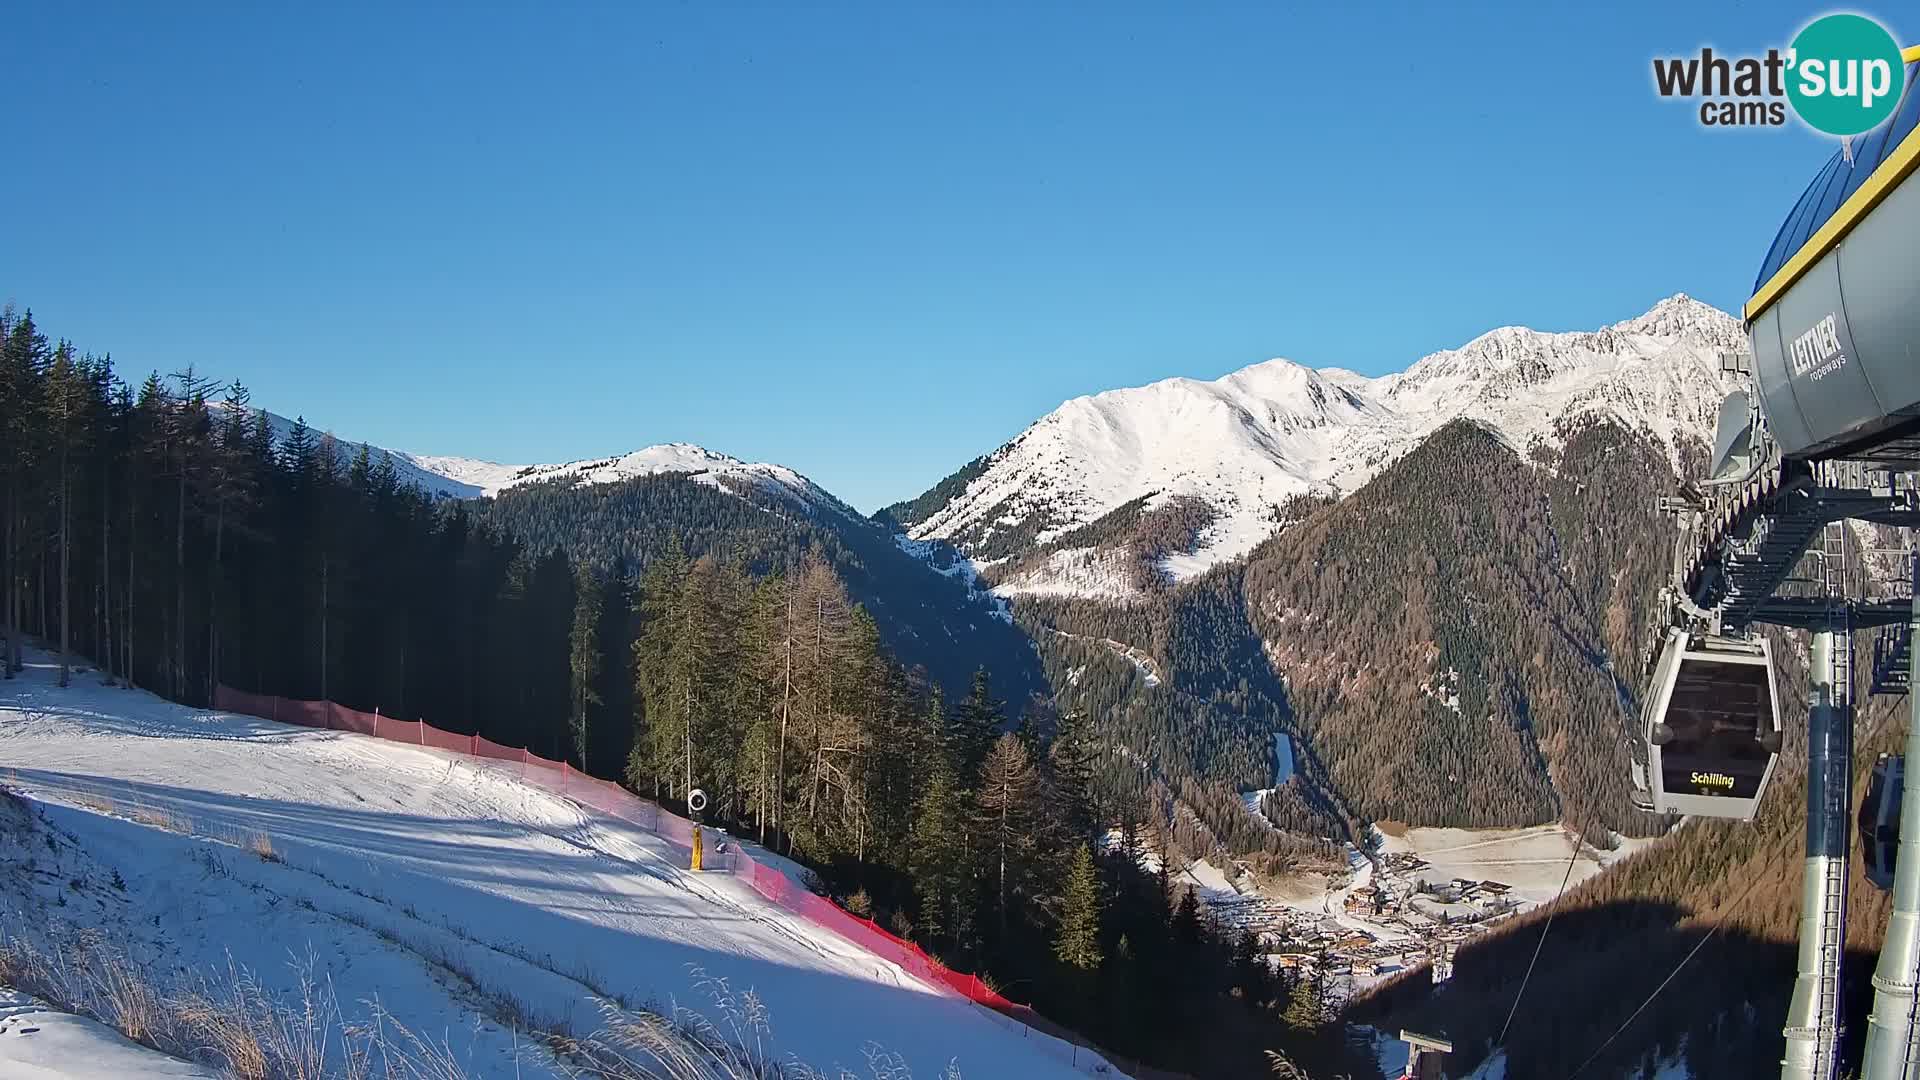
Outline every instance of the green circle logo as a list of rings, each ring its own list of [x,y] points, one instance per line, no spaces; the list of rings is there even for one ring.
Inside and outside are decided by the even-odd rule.
[[[1886,29],[1871,19],[1856,14],[1833,14],[1819,18],[1802,30],[1792,42],[1789,58],[1788,98],[1801,119],[1816,130],[1835,136],[1854,136],[1871,130],[1891,117],[1904,89],[1905,69],[1898,43]]]

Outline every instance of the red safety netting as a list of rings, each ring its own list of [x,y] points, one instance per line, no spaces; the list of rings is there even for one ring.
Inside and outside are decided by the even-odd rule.
[[[321,728],[329,727],[327,716],[329,711],[326,703],[301,701],[285,699],[276,699],[278,720],[310,727]]]
[[[384,740],[410,743],[418,745],[423,744],[422,730],[424,725],[417,721],[401,721],[376,714],[376,736]]]
[[[523,757],[523,751],[515,748],[509,748],[493,742],[483,737],[474,736],[470,752],[474,756],[502,760],[520,761]]]
[[[454,734],[423,723],[423,731],[422,744],[446,751],[472,754],[476,736]]]
[[[422,745],[457,754],[519,764],[518,775],[527,782],[643,828],[686,850],[691,848],[694,823],[637,796],[618,785],[582,774],[566,764],[493,742],[477,735],[456,735],[421,721],[400,721],[323,702],[302,701],[247,693],[220,686],[215,693],[216,709],[312,727],[354,732],[392,741]],[[996,1011],[1037,1039],[1053,1041],[1077,1065],[1093,1066],[1100,1058],[1049,1032],[1060,1029],[985,985],[977,976],[949,969],[916,946],[801,886],[779,868],[756,860],[732,843],[729,867],[756,892],[772,903],[895,964],[915,977]],[[710,855],[706,865],[719,869],[722,861]]]
[[[974,975],[950,970],[913,944],[801,887],[781,870],[758,862],[744,852],[739,852],[733,868],[763,897],[893,962],[910,973],[995,1010],[1010,1013],[1028,1010],[991,989]]]
[[[378,717],[374,714],[365,713],[335,705],[331,709],[331,726],[337,730],[347,731],[370,736],[378,736]]]
[[[273,715],[277,698],[251,694],[220,687],[216,705],[225,711],[234,712],[266,719],[276,719]]]

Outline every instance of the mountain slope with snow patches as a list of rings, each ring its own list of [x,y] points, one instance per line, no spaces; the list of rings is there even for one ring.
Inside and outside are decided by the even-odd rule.
[[[336,453],[344,468],[364,447],[373,461],[390,455],[398,481],[437,496],[455,498],[492,497],[508,489],[549,480],[569,480],[588,485],[612,484],[649,475],[680,474],[722,490],[741,492],[749,488],[769,494],[807,511],[822,507],[852,517],[860,516],[836,497],[793,469],[770,463],[751,463],[689,443],[658,444],[620,455],[555,464],[514,465],[467,457],[411,453],[335,437]],[[268,411],[267,415],[277,445],[283,443],[297,422]],[[316,444],[329,434],[322,429],[309,428]]]
[[[688,443],[659,444],[624,454],[549,465],[513,465],[462,457],[412,454],[345,440],[308,426],[308,445],[331,441],[337,468],[348,469],[364,450],[373,469],[386,459],[397,481],[439,498],[490,500],[477,515],[536,550],[559,546],[577,560],[619,558],[636,575],[659,553],[683,544],[694,557],[710,553],[729,559],[751,550],[778,562],[815,548],[824,552],[856,600],[874,616],[885,644],[905,664],[927,668],[928,675],[956,693],[964,691],[977,667],[989,666],[1006,692],[1019,696],[1041,688],[1038,662],[1005,601],[976,582],[973,563],[952,553],[943,561],[937,544],[903,543],[893,525],[863,515],[796,470],[772,463],[752,463]],[[298,422],[265,412],[275,445],[283,453]]]
[[[521,466],[510,477],[483,485],[482,492],[489,496],[517,486],[551,480],[568,480],[590,485],[617,483],[638,477],[666,473],[686,474],[696,481],[725,490],[737,490],[737,485],[747,485],[799,506],[829,508],[852,517],[858,514],[824,489],[788,467],[766,463],[749,463],[689,443],[653,445],[624,455],[552,465]],[[464,459],[413,459],[417,463],[432,461],[451,471],[468,471],[471,464]]]
[[[986,568],[1055,540],[1132,500],[1151,495],[1150,508],[1182,496],[1199,497],[1215,512],[1192,550],[1163,560],[1165,575],[1178,580],[1250,551],[1277,528],[1279,506],[1290,496],[1311,492],[1352,492],[1454,417],[1477,418],[1522,451],[1554,445],[1560,420],[1590,414],[1608,415],[1649,433],[1677,457],[1682,439],[1709,436],[1722,390],[1718,353],[1741,345],[1744,336],[1732,316],[1678,294],[1635,318],[1596,331],[1549,333],[1516,326],[1493,330],[1456,349],[1432,353],[1400,372],[1372,379],[1340,368],[1311,368],[1282,358],[1257,364],[1212,381],[1179,378],[1072,399],[996,451],[943,501],[917,503],[922,512],[905,526],[914,540],[946,540]],[[1045,568],[1028,563],[1000,580],[1001,593],[1087,593],[1086,575],[1055,581]],[[1103,579],[1091,593],[1112,593],[1115,583]]]
[[[0,930],[34,932],[52,918],[98,934],[157,971],[249,968],[274,992],[298,992],[288,961],[310,962],[345,1007],[374,999],[411,1030],[442,1038],[475,1078],[559,1076],[567,1070],[484,1007],[490,994],[516,998],[525,1016],[585,1033],[601,1025],[595,996],[711,1010],[694,983],[695,968],[766,1005],[779,1049],[815,1066],[862,1065],[870,1041],[902,1056],[917,1077],[935,1077],[952,1061],[968,1076],[1066,1077],[1080,1074],[1010,1024],[775,906],[724,873],[689,873],[683,853],[654,834],[519,781],[516,765],[445,754],[432,749],[174,705],[143,692],[107,688],[85,670],[63,691],[44,656],[0,689],[0,779],[32,809],[0,819]]]

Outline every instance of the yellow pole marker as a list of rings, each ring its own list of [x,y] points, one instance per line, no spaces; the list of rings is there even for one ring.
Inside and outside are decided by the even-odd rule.
[[[692,831],[691,860],[690,868],[693,872],[700,872],[703,868],[703,848],[701,828],[696,824]]]

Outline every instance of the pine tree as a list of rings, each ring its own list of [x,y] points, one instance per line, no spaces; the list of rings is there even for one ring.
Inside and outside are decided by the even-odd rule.
[[[1101,954],[1098,941],[1101,904],[1098,879],[1090,846],[1082,844],[1075,850],[1064,893],[1060,923],[1055,942],[1055,955],[1064,963],[1083,970],[1092,970],[1100,966]]]
[[[62,341],[57,348],[45,378],[45,406],[52,444],[49,458],[55,474],[51,485],[57,492],[57,532],[59,539],[59,642],[60,668],[58,686],[69,686],[72,642],[71,595],[72,512],[71,503],[75,463],[82,443],[88,438],[86,388],[81,366],[70,343]]]
[[[1070,711],[1059,717],[1055,736],[1048,745],[1047,754],[1058,814],[1071,838],[1092,836],[1097,827],[1108,823],[1096,800],[1094,777],[1094,755],[1090,725],[1080,711]]]
[[[969,778],[976,776],[999,735],[1005,720],[1004,703],[993,698],[991,690],[991,677],[984,667],[976,670],[972,680],[970,691],[954,712],[952,739],[962,777]]]
[[[175,492],[174,508],[173,621],[168,679],[171,696],[181,701],[188,693],[187,535],[190,512],[196,509],[190,502],[190,495],[204,481],[201,475],[210,426],[206,397],[213,384],[189,367],[172,375],[179,389],[165,422],[170,474]]]
[[[172,407],[171,397],[156,372],[152,372],[144,380],[130,417],[127,487],[128,495],[128,566],[125,609],[126,645],[124,652],[130,688],[136,678],[138,657],[147,653],[139,648],[138,617],[143,608],[138,604],[142,577],[138,565],[143,554],[150,567],[156,562],[157,550],[141,542],[146,533],[140,527],[142,520],[154,510],[138,495],[165,471],[167,416]],[[165,671],[163,662],[157,670]]]
[[[1258,935],[1249,928],[1235,939],[1231,962],[1236,986],[1241,994],[1243,1001],[1251,1007],[1257,1007],[1265,1002],[1271,973],[1263,954]]]
[[[570,639],[571,711],[570,732],[575,759],[582,771],[588,771],[588,709],[603,703],[596,686],[601,665],[600,634],[601,607],[604,584],[598,571],[583,561],[576,569],[575,605]]]
[[[1288,1003],[1282,1014],[1282,1021],[1296,1033],[1317,1033],[1326,1022],[1322,990],[1317,977],[1302,974],[1296,977],[1288,992]]]
[[[0,663],[9,678],[22,669],[24,600],[19,587],[24,576],[23,553],[27,541],[25,520],[33,494],[33,474],[39,454],[38,417],[43,371],[48,358],[48,344],[29,311],[11,322],[0,346],[0,474],[4,474],[6,489],[0,515],[4,515],[4,536],[0,536],[0,572],[5,575],[4,622],[8,648]]]
[[[919,929],[925,940],[935,943],[945,941],[962,946],[971,932],[970,874],[963,830],[963,794],[955,781],[952,768],[943,758],[934,763],[918,805],[913,831],[909,864],[920,903]]]
[[[1172,929],[1174,940],[1182,945],[1198,945],[1203,939],[1203,926],[1200,916],[1197,899],[1193,891],[1190,889],[1183,892],[1175,910],[1172,922]]]
[[[666,756],[686,738],[684,696],[676,698],[671,673],[676,645],[684,621],[681,607],[688,564],[682,551],[676,544],[653,563],[643,576],[636,599],[643,627],[633,643],[635,685],[636,723],[644,722],[644,730],[637,730],[629,771],[629,782],[637,789],[650,782],[657,795],[667,789]]]
[[[212,569],[208,576],[208,638],[207,693],[210,700],[220,679],[222,612],[221,582],[226,578],[226,533],[230,520],[243,519],[257,498],[259,460],[253,456],[255,447],[249,438],[249,391],[237,380],[227,388],[222,419],[209,454],[209,476],[214,513],[214,545]]]

